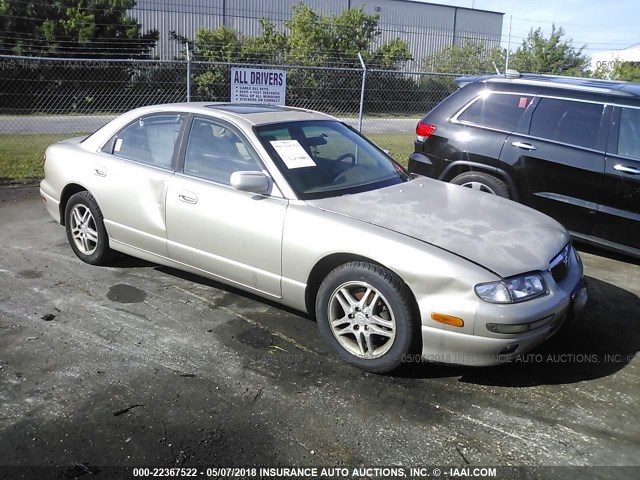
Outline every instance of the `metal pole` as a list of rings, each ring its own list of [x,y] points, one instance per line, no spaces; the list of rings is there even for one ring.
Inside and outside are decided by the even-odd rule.
[[[512,15],[510,15],[509,20],[509,21],[508,42],[506,55],[505,70],[505,75],[509,67],[510,47],[511,43],[512,23]]]
[[[365,90],[366,78],[367,70],[366,65],[362,57],[361,53],[358,53],[358,57],[362,67],[363,72],[360,101],[359,115],[358,130],[360,133],[362,130],[363,112],[364,102]]]
[[[187,40],[186,45],[186,59],[187,63],[186,74],[187,75],[186,84],[187,96],[186,101],[189,102],[191,101],[191,87],[190,83],[191,77],[190,54],[189,43]]]

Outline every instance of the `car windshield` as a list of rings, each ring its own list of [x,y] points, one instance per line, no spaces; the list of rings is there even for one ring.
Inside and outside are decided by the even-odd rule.
[[[376,189],[406,181],[411,177],[385,153],[358,133],[341,122],[328,120],[326,121],[305,121],[282,123],[260,126],[255,129],[258,137],[300,198],[305,199],[321,198]]]

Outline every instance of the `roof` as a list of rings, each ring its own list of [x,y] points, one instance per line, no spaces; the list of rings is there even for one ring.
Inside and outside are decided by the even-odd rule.
[[[430,6],[442,7],[454,9],[459,10],[463,10],[495,14],[503,16],[506,14],[503,12],[492,10],[481,9],[473,7],[467,7],[463,6],[451,5],[440,3],[422,0],[390,0],[393,1],[404,2],[409,3]]]
[[[518,76],[492,75],[486,75],[470,77],[462,77],[457,79],[456,82],[460,87],[470,83],[508,83],[512,84],[545,86],[559,88],[582,91],[593,93],[600,93],[630,97],[640,97],[640,84],[621,81],[607,80],[584,77],[575,77],[551,75],[523,73]]]
[[[174,111],[180,111],[205,115],[210,115],[217,111],[218,116],[237,123],[244,123],[252,126],[293,121],[310,120],[337,120],[329,115],[311,110],[286,106],[216,102],[182,102],[178,103],[153,105],[132,110],[122,116],[128,116],[145,115],[153,112]]]
[[[179,103],[152,105],[137,108],[124,113],[108,123],[85,140],[84,145],[90,148],[99,149],[116,131],[142,116],[157,113],[175,112],[188,113],[205,116],[214,116],[225,120],[240,127],[249,128],[254,126],[295,121],[324,120],[336,121],[335,117],[315,111],[292,107],[250,104],[203,102],[184,102]]]
[[[336,120],[332,116],[311,110],[286,106],[255,104],[229,103],[209,103],[205,105],[206,108],[223,112],[257,125],[279,122],[306,120]]]

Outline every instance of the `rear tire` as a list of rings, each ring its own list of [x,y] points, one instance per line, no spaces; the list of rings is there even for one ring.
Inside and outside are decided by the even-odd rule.
[[[414,312],[411,294],[406,284],[391,272],[377,265],[364,262],[351,262],[338,267],[329,273],[320,286],[316,302],[316,315],[320,332],[324,340],[344,361],[361,369],[375,373],[387,373],[399,367],[408,360],[407,356],[413,353],[413,348],[420,334],[420,324],[418,316]]]
[[[505,182],[492,175],[482,172],[465,172],[458,175],[451,180],[450,183],[473,189],[481,192],[488,193],[505,198],[511,198],[508,186]]]
[[[112,251],[109,247],[108,235],[104,226],[103,217],[98,205],[93,196],[86,190],[75,194],[69,199],[65,208],[65,227],[68,241],[75,254],[84,262],[94,265],[103,265],[112,257]]]

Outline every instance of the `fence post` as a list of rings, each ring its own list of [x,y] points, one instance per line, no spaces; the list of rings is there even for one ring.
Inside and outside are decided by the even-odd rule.
[[[358,56],[359,60],[363,69],[363,73],[361,91],[359,111],[359,115],[358,130],[361,134],[362,130],[363,112],[364,103],[365,89],[367,70],[366,65],[364,61],[360,52],[359,51]]]
[[[186,63],[187,61],[186,70],[186,101],[189,102],[191,101],[191,75],[190,54],[189,43],[187,40],[186,44]]]
[[[511,41],[512,23],[512,15],[510,15],[509,20],[509,25],[508,38],[506,55],[505,66],[505,75],[506,77],[506,73],[509,68],[510,52]]]

